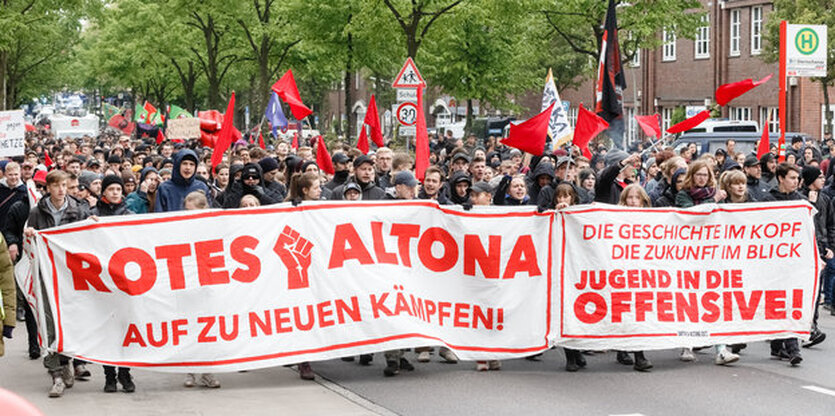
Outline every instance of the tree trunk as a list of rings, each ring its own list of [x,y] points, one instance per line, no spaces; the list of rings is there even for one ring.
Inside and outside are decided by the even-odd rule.
[[[0,51],[0,110],[6,110],[6,78],[8,55],[8,51]]]
[[[347,119],[347,125],[345,133],[345,138],[346,142],[351,143],[351,138],[355,130],[354,128],[355,124],[351,106],[353,102],[352,83],[352,79],[354,78],[352,34],[350,31],[347,35],[346,48],[346,68],[344,81],[345,97],[345,112]],[[350,25],[353,16],[349,14],[346,27]]]
[[[474,112],[472,99],[467,99],[467,111],[465,125],[465,131],[468,134],[472,132],[473,112],[473,110]]]

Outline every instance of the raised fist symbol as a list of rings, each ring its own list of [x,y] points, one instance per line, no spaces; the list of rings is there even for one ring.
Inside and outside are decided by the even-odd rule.
[[[311,252],[313,245],[311,242],[304,238],[295,230],[286,225],[274,246],[274,251],[279,257],[288,270],[288,289],[297,289],[309,287],[308,271],[311,261]]]

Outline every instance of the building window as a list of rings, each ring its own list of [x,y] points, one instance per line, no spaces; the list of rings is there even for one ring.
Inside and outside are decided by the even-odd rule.
[[[762,31],[763,21],[762,6],[752,7],[751,12],[751,55],[760,55],[762,48]]]
[[[624,139],[626,140],[626,144],[630,145],[634,143],[638,140],[637,129],[636,130],[637,124],[635,118],[635,108],[631,107],[624,107],[625,130]]]
[[[633,55],[631,62],[631,67],[635,68],[640,66],[641,53],[641,49],[639,48],[637,49],[636,49]]]
[[[730,107],[730,116],[731,120],[747,121],[751,120],[751,111],[750,107]]]
[[[664,30],[663,33],[663,54],[662,61],[676,61],[676,35],[672,31]]]
[[[673,114],[675,108],[673,107],[666,107],[662,109],[662,130],[666,131],[671,125]]]
[[[701,20],[703,24],[698,30],[695,42],[695,59],[704,59],[710,57],[710,28],[709,15],[705,14]]]
[[[578,112],[578,108],[574,107],[569,107],[568,114],[568,119],[569,123],[573,130],[574,126],[575,128]]]
[[[825,110],[825,106],[821,104],[821,138],[825,138],[826,126],[827,121],[826,119],[827,115]],[[830,104],[829,112],[833,118],[833,124],[835,124],[835,104]]]
[[[730,17],[730,56],[740,56],[740,42],[741,14],[739,9],[734,9],[736,10],[731,10]]]
[[[779,126],[778,107],[760,107],[760,119],[761,123],[765,122],[770,133],[774,133],[779,132]]]

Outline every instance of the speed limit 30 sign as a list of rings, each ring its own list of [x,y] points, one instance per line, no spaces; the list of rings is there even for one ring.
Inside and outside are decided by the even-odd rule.
[[[417,107],[415,103],[408,102],[404,102],[399,105],[396,112],[397,119],[400,124],[406,126],[411,126],[416,124],[417,118]]]

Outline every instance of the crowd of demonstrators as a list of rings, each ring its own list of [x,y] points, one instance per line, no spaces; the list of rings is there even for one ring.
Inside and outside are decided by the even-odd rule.
[[[505,146],[493,137],[482,138],[472,135],[457,140],[451,133],[430,136],[430,164],[421,183],[415,177],[413,156],[395,147],[381,147],[366,154],[345,143],[330,144],[335,175],[324,174],[315,160],[317,140],[305,137],[295,149],[281,139],[264,149],[243,140],[233,144],[221,164],[211,166],[212,149],[193,141],[179,143],[127,136],[109,130],[96,137],[57,140],[44,130],[27,134],[25,155],[0,162],[0,223],[9,258],[15,262],[21,255],[23,238],[36,230],[101,216],[143,214],[210,208],[239,209],[289,202],[296,205],[318,201],[433,200],[442,205],[458,205],[466,209],[487,205],[510,206],[532,205],[541,210],[559,210],[576,205],[599,203],[637,207],[689,207],[709,203],[744,203],[783,200],[807,200],[817,208],[815,223],[820,257],[827,262],[823,272],[823,304],[833,314],[835,263],[835,140],[822,143],[793,138],[786,162],[778,163],[775,149],[761,156],[739,151],[732,139],[722,148],[703,155],[696,144],[675,149],[643,142],[627,150],[611,149],[601,143],[591,144],[592,158],[581,157],[578,147],[563,146],[536,157]],[[50,352],[43,361],[53,379],[50,396],[57,397],[76,380],[91,377],[83,362]],[[26,322],[30,359],[42,357],[33,312],[18,292],[17,320]],[[773,340],[772,357],[798,365],[802,360],[797,338]],[[414,369],[405,350],[393,350],[385,353],[384,375],[394,376]],[[115,391],[120,383],[124,391],[134,391],[135,385],[128,369],[105,367],[105,391]],[[647,372],[654,366],[642,352],[617,352],[616,361]],[[724,365],[737,361],[743,345],[716,345],[715,364]],[[211,374],[187,375],[185,386],[220,387],[220,382]],[[565,349],[567,372],[585,368],[584,352]],[[31,179],[44,197],[34,206],[30,206],[25,182]],[[429,346],[415,349],[418,363],[429,361],[435,350]],[[306,380],[316,378],[310,363],[299,363],[299,375]],[[477,361],[476,370],[499,370],[500,361]],[[438,349],[438,358],[452,364],[459,359],[447,348]],[[814,325],[808,346],[822,342],[825,335]],[[0,278],[4,304],[8,309],[8,283],[4,273]],[[5,319],[2,334],[11,338],[14,321]],[[373,354],[360,355],[359,365],[373,365]],[[680,359],[691,362],[695,356],[690,349],[682,349]],[[45,166],[47,151],[55,163]],[[41,334],[47,342],[55,335]]]

